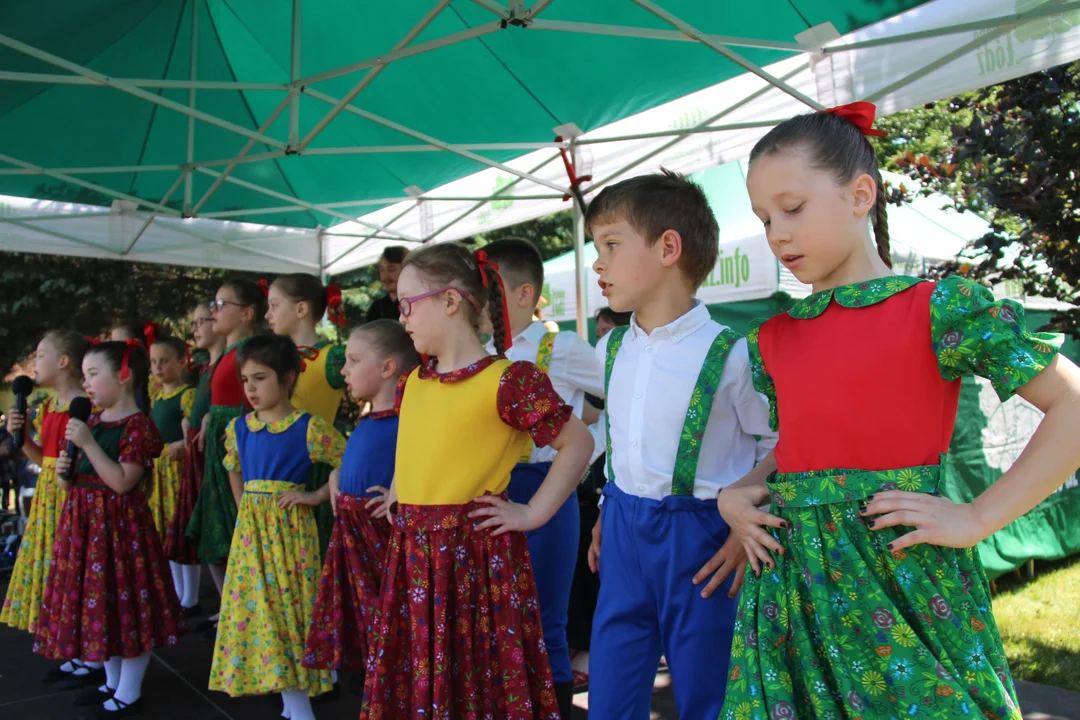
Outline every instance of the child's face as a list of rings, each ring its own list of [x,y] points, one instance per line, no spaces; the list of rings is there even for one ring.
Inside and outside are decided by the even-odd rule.
[[[592,268],[599,276],[599,284],[610,308],[620,312],[634,310],[645,297],[659,284],[664,272],[663,252],[664,244],[659,240],[652,245],[623,218],[606,224],[594,223],[591,228],[598,257]]]
[[[294,301],[279,288],[276,283],[270,286],[268,296],[268,309],[265,317],[269,324],[271,329],[276,335],[289,336],[297,329],[302,318],[305,314],[302,310],[301,304]]]
[[[132,382],[130,379],[123,384],[120,380],[117,372],[111,368],[105,355],[101,353],[90,352],[84,356],[82,367],[84,379],[83,387],[93,405],[102,408],[109,408],[117,404],[122,397],[124,384]]]
[[[199,305],[194,311],[192,317],[192,322],[194,341],[196,347],[200,349],[208,349],[214,345],[218,337],[214,332],[212,328],[212,322],[211,311],[209,307],[204,305]]]
[[[183,369],[183,360],[177,357],[175,351],[166,345],[153,344],[150,351],[151,374],[160,382],[164,384],[172,384],[181,381]]]
[[[222,337],[227,336],[247,321],[246,314],[251,314],[251,307],[242,304],[233,289],[229,286],[224,286],[218,290],[216,297],[217,303],[212,309],[212,329],[215,334]]]
[[[866,211],[859,203],[858,177],[847,185],[839,185],[831,172],[812,167],[804,150],[792,149],[761,156],[749,167],[747,186],[754,212],[763,221],[770,250],[802,283],[813,285],[826,279],[849,260],[861,245],[859,224],[864,235],[867,222]]]
[[[452,321],[464,322],[462,302],[469,302],[462,296],[454,292],[460,302],[451,303],[447,296],[455,291],[446,291],[412,302],[409,316],[401,315],[400,319],[419,353],[435,356],[442,345],[448,329],[448,323]],[[417,297],[439,287],[430,284],[413,265],[408,265],[402,271],[397,283],[399,299]]]
[[[283,400],[287,399],[287,387],[280,382],[274,370],[268,366],[249,360],[239,369],[247,400],[256,411],[269,410],[275,407]]]
[[[386,367],[393,362],[382,358],[366,339],[363,332],[356,332],[349,339],[345,349],[345,364],[341,371],[351,397],[357,400],[369,400],[375,397],[385,381],[392,375],[392,368]]]
[[[126,329],[122,327],[113,327],[110,332],[110,341],[119,342],[125,341],[130,338],[130,336]]]
[[[62,357],[57,349],[46,339],[42,339],[37,346],[34,363],[34,378],[36,384],[50,388],[57,380],[63,372],[61,365]]]

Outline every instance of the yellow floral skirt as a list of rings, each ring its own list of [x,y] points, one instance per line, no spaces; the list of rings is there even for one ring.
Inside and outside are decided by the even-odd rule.
[[[67,494],[57,486],[55,471],[55,458],[46,457],[37,482],[25,533],[16,561],[0,615],[0,621],[12,627],[34,633],[39,614],[51,563],[55,535],[63,505]]]
[[[209,688],[235,696],[262,694],[299,690],[314,696],[332,690],[331,671],[306,669],[302,664],[306,637],[318,589],[321,567],[317,528],[311,506],[295,506],[284,511],[276,505],[276,496],[281,492],[304,489],[286,481],[254,480],[246,482],[231,544],[220,612],[221,616],[213,656]]]
[[[155,461],[153,471],[148,479],[146,494],[146,500],[159,536],[164,543],[168,528],[177,509],[177,495],[180,484],[183,480],[183,460],[170,458],[167,447]]]

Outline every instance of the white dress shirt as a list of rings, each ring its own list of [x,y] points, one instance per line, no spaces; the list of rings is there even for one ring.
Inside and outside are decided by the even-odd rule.
[[[581,417],[587,393],[600,397],[604,396],[602,365],[598,365],[593,347],[575,333],[567,331],[555,334],[551,357],[547,375],[563,402],[571,406],[575,416]],[[514,338],[506,356],[510,361],[526,361],[535,363],[540,344],[547,330],[542,321],[535,321]],[[552,462],[557,452],[549,447],[539,448],[533,446],[530,462]],[[590,464],[604,451],[604,443],[597,443]],[[494,346],[489,344],[489,351],[494,353]]]
[[[705,305],[697,301],[692,311],[647,335],[632,318],[614,363],[605,410],[611,425],[609,454],[617,488],[629,494],[659,500],[671,494],[672,478],[680,439],[692,393],[710,347],[724,326],[712,320]],[[716,392],[700,450],[694,489],[695,498],[714,500],[720,489],[742,478],[773,449],[778,436],[769,428],[769,409],[766,397],[754,390],[746,340],[741,338],[730,351]],[[603,369],[610,333],[596,347],[596,358]]]

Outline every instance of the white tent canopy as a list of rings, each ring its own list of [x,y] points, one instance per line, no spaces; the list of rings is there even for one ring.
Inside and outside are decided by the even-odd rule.
[[[554,129],[566,139],[562,144],[579,162],[591,158],[592,182],[585,185],[588,194],[624,177],[665,167],[690,172],[746,157],[756,139],[777,121],[808,109],[864,99],[876,102],[883,115],[1080,58],[1080,30],[1059,17],[1080,10],[1080,0],[980,0],[936,0],[841,38],[826,23],[793,39],[808,52],[762,68],[747,63],[746,74],[582,135],[571,124]],[[569,184],[557,148],[549,146],[507,162],[437,188],[406,187],[409,199],[325,229],[304,230],[230,222],[221,219],[168,217],[141,200],[138,205],[121,200],[106,208],[0,196],[0,249],[112,258],[276,272],[295,270],[334,274],[372,263],[387,245],[450,240],[540,217],[570,207],[556,189]],[[547,21],[546,31],[617,34],[653,41],[660,52],[669,41],[697,41],[722,54],[728,47],[704,32],[720,32],[721,28],[696,28],[670,17],[674,31]],[[366,199],[318,206],[344,219],[364,202],[374,205],[386,200]],[[281,212],[304,211],[315,204],[282,199]],[[20,166],[3,172],[40,172],[71,181],[59,171]],[[579,287],[584,291],[584,272],[578,272]],[[580,231],[576,247],[582,251],[584,238]],[[93,184],[75,178],[77,184],[93,189]]]

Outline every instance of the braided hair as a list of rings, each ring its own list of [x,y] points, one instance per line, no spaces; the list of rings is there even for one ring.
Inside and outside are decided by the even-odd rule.
[[[751,152],[749,160],[751,164],[761,156],[773,154],[798,145],[806,150],[812,166],[832,173],[838,183],[845,184],[862,174],[869,175],[876,183],[877,193],[872,221],[878,254],[886,266],[892,266],[885,193],[873,146],[863,132],[851,122],[834,114],[824,113],[811,113],[792,117],[776,126],[757,142]]]
[[[493,340],[498,353],[505,353],[508,330],[501,309],[505,301],[497,271],[489,264],[481,264],[474,255],[465,245],[453,241],[425,246],[412,251],[405,257],[403,266],[413,266],[434,284],[456,288],[472,297],[476,303],[462,302],[463,309],[479,337],[483,312],[488,312],[493,328]]]

